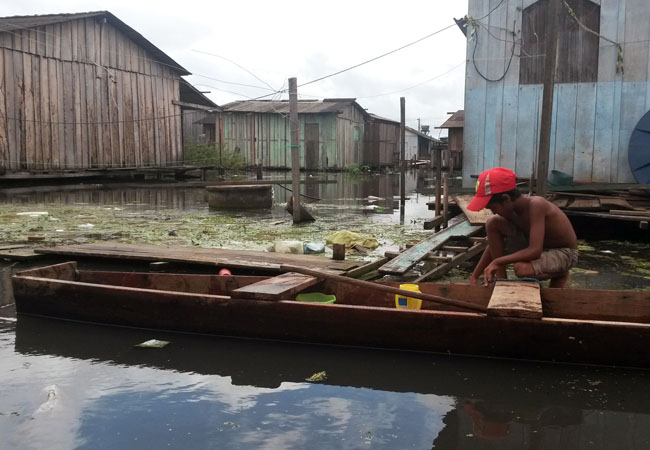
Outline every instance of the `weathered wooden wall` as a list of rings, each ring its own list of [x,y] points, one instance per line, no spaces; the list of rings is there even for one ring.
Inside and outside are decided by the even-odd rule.
[[[364,151],[363,164],[372,167],[393,166],[399,158],[399,151],[400,129],[399,124],[377,120],[373,120],[365,125],[364,142]]]
[[[252,165],[261,164],[266,167],[279,168],[291,168],[290,132],[288,116],[280,114],[233,112],[223,112],[222,116],[223,120],[223,145],[231,151],[239,151],[247,163]],[[301,147],[301,167],[305,168],[305,124],[319,124],[319,135],[318,168],[344,168],[351,164],[361,164],[361,157],[363,141],[363,120],[359,121],[360,113],[351,110],[357,109],[351,106],[339,115],[333,113],[321,114],[299,114]]]
[[[101,167],[138,167],[170,164],[182,160],[180,108],[171,102],[179,100],[178,73],[171,68],[157,62],[146,52],[109,23],[88,18],[35,28],[0,33],[0,168],[10,170],[83,169]]]
[[[205,117],[206,113],[204,111],[196,110],[182,110],[183,147],[201,144],[207,144],[210,140],[210,136],[204,131],[206,131],[201,123],[196,123]]]
[[[405,129],[405,160],[409,161],[413,159],[418,159],[419,137],[418,135]]]
[[[601,0],[592,2],[600,6],[600,34],[623,45],[624,59],[624,75],[616,72],[617,48],[605,39],[599,39],[597,82],[561,83],[555,85],[549,168],[570,173],[575,180],[598,182],[634,182],[627,158],[627,148],[632,131],[643,114],[650,109],[650,85],[648,81],[650,60],[650,3],[646,0]],[[489,82],[480,77],[472,63],[475,42],[473,38],[468,40],[467,50],[468,62],[466,72],[463,185],[470,188],[476,181],[469,177],[491,167],[502,166],[513,169],[522,176],[530,176],[537,154],[542,92],[542,84],[519,85],[520,69],[519,45],[515,49],[515,55],[503,81]],[[516,41],[521,38],[522,10],[533,4],[534,0],[509,0],[481,22],[490,27],[491,37],[483,25],[477,31],[480,35],[474,58],[479,69],[489,78],[499,78],[506,70],[512,46],[512,35],[504,30],[512,30],[516,21]],[[469,16],[477,18],[483,17],[499,4],[499,0],[469,0]]]

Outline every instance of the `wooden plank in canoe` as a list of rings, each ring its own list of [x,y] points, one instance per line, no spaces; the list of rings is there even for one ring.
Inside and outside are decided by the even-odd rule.
[[[488,315],[506,317],[534,318],[539,319],[542,317],[542,308],[540,288],[539,284],[535,282],[507,281],[498,281],[495,286],[487,308]]]
[[[469,204],[473,197],[473,195],[466,194],[468,195],[454,195],[453,197],[455,201],[459,206],[467,218],[470,224],[474,225],[478,225],[485,224],[487,221],[493,214],[490,210],[486,209],[479,211],[471,211],[467,209],[467,205]]]
[[[296,293],[319,282],[318,278],[293,272],[289,272],[284,274],[257,282],[231,291],[233,297],[261,300],[271,300],[286,299],[291,297]]]
[[[128,260],[159,261],[199,264],[231,268],[252,268],[279,271],[282,264],[294,264],[334,273],[338,273],[360,266],[360,261],[337,261],[312,255],[300,255],[244,250],[155,245],[141,245],[110,242],[101,243],[59,246],[35,249],[36,253],[43,253],[77,257],[97,257]]]
[[[484,227],[480,226],[473,226],[466,219],[433,235],[401,253],[396,257],[378,269],[379,273],[390,274],[397,274],[402,275],[421,260],[425,258],[429,252],[439,248],[450,238],[454,236],[469,236],[478,232]]]

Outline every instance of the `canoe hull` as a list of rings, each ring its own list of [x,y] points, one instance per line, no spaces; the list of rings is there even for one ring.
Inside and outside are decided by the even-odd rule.
[[[413,311],[382,307],[336,304],[307,304],[289,300],[265,301],[231,298],[227,296],[148,289],[27,276],[14,276],[13,282],[17,313],[113,325],[187,332],[328,344],[361,346],[444,353],[577,363],[650,367],[650,326],[644,324],[547,318],[539,320],[493,317],[477,313],[428,310]]]

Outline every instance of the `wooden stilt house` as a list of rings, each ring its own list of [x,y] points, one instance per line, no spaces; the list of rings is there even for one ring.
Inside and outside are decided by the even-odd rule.
[[[561,2],[549,158],[549,171],[554,169],[570,174],[575,181],[607,183],[627,183],[635,181],[629,158],[630,138],[639,121],[650,108],[650,3],[646,0],[567,0]],[[502,166],[513,169],[521,176],[527,177],[536,172],[545,61],[545,41],[549,23],[547,16],[549,0],[470,0],[466,25],[467,47],[463,173],[463,186],[470,187],[476,182],[471,176],[491,167]]]
[[[182,110],[217,107],[204,96],[199,101],[182,98],[181,77],[190,73],[132,28],[107,11],[85,13],[5,17],[0,19],[0,172],[79,171],[97,168],[158,167],[183,163],[182,138]]]

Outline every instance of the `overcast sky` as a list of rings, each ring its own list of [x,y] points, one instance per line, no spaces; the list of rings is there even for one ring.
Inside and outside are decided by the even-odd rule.
[[[41,0],[3,1],[2,16],[108,10],[137,31],[193,74],[188,80],[219,105],[232,101],[258,97],[286,87],[287,78],[296,76],[299,85],[350,67],[417,40],[449,25],[467,13],[467,0],[390,1],[365,0],[293,1],[246,0],[234,1],[136,1],[114,0],[110,2],[66,0],[55,2]],[[455,26],[407,48],[355,69],[299,88],[300,98],[354,97],[369,112],[396,120],[400,117],[399,98],[405,96],[407,125],[417,128],[417,118],[432,129],[447,119],[447,112],[463,108],[466,39]]]

